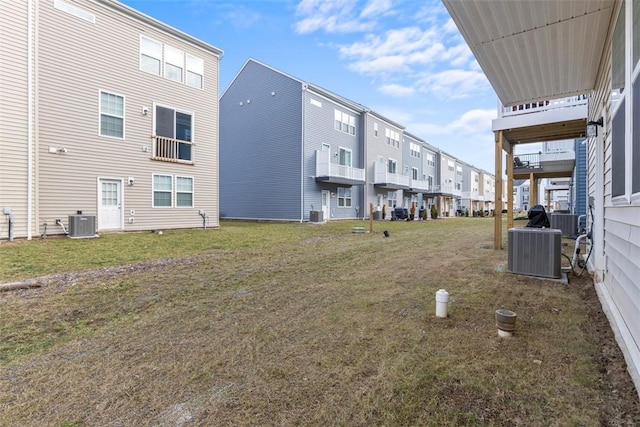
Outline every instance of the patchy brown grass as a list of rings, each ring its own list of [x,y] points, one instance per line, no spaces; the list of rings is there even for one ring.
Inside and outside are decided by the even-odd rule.
[[[350,425],[498,425],[639,425],[640,415],[637,396],[588,278],[570,276],[570,285],[501,273],[498,267],[506,263],[506,251],[492,251],[492,219],[458,218],[440,221],[377,223],[375,234],[351,234],[351,227],[365,225],[362,221],[332,223],[328,225],[224,223],[221,229],[187,235],[194,252],[168,261],[143,264],[50,278],[44,287],[0,294],[0,425],[40,426],[149,425],[183,426],[200,425]],[[508,340],[497,337],[494,315],[496,308],[508,308],[518,313],[516,334]],[[451,294],[450,318],[435,319],[435,292],[443,287]],[[172,258],[171,244],[161,253],[163,260]],[[193,242],[204,235],[209,243]]]

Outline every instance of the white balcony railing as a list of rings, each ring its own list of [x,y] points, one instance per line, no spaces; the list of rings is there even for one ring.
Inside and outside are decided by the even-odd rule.
[[[410,179],[410,186],[414,191],[421,192],[429,192],[433,186],[429,184],[429,181],[414,179]]]
[[[351,167],[331,162],[331,155],[330,151],[316,150],[316,176],[320,177],[339,178],[364,182],[365,178],[365,170],[363,169]]]
[[[504,108],[498,100],[498,110],[500,118],[514,116],[564,108],[587,105],[588,102],[586,94],[578,96],[542,101],[518,105]]]
[[[391,173],[387,171],[387,165],[384,163],[375,163],[374,172],[374,184],[388,184],[406,187],[409,188],[410,186],[410,178],[396,173]]]

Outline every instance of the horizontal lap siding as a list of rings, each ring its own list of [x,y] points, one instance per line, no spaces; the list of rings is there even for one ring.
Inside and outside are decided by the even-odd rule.
[[[590,99],[590,119],[594,119],[596,114],[602,114],[606,125],[598,130],[604,132],[602,149],[593,140],[589,140],[588,159],[589,195],[596,197],[598,166],[602,166],[603,176],[604,230],[604,278],[602,284],[611,298],[612,304],[607,303],[607,299],[603,299],[607,309],[622,318],[622,322],[618,323],[615,316],[609,319],[616,323],[614,329],[623,331],[617,338],[624,341],[625,356],[633,378],[637,380],[640,369],[640,360],[635,360],[630,356],[640,351],[640,283],[638,279],[640,275],[640,206],[613,206],[611,194],[611,170],[612,166],[611,155],[611,103],[610,99],[611,65],[611,34],[609,34],[598,77],[596,90]],[[603,165],[598,165],[596,159],[599,154],[602,158]],[[627,135],[625,143],[631,145],[631,136]],[[631,339],[624,332],[625,328],[630,333]]]
[[[640,283],[637,279],[640,275],[640,225],[637,218],[640,218],[640,207],[630,207],[608,208],[605,220],[605,234],[606,238],[605,251],[607,255],[608,275],[606,282],[608,288],[618,309],[624,318],[627,327],[635,338],[636,343],[640,342],[640,287]],[[636,219],[631,220],[630,215]]]
[[[217,226],[217,103],[218,59],[212,54],[97,4],[86,2],[77,3],[80,7],[96,16],[96,23],[92,24],[53,8],[52,4],[42,2],[40,11],[39,68],[39,128],[38,137],[40,161],[39,167],[40,223],[53,221],[81,209],[86,214],[97,213],[97,181],[98,177],[123,179],[125,230],[196,227],[203,225],[198,209],[208,211],[210,226]],[[195,165],[185,165],[151,160],[153,127],[153,102],[194,113]],[[139,70],[139,39],[141,34],[204,59],[204,91]],[[194,177],[194,208],[152,208],[152,177],[154,173]],[[99,90],[125,96],[125,140],[99,137]],[[49,154],[49,146],[68,149],[66,153]],[[130,210],[135,210],[135,224],[127,224]],[[135,186],[125,185],[128,177],[135,178]],[[149,108],[149,115],[141,115],[142,106]]]
[[[227,218],[266,219],[275,220],[301,220],[301,204],[302,96],[302,83],[254,61],[249,60],[226,90],[220,101],[221,114],[220,121],[220,202],[221,216]]]
[[[28,138],[27,119],[28,115],[27,92],[28,77],[27,72],[27,30],[28,14],[26,1],[0,1],[0,151],[0,209],[10,207],[15,218],[13,233],[17,237],[26,236],[28,229],[27,217],[28,211],[27,197],[28,189],[27,164],[28,160]],[[0,210],[0,239],[8,239],[8,221]]]

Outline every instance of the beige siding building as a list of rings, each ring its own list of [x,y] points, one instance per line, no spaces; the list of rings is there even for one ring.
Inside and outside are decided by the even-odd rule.
[[[44,234],[60,234],[69,230],[70,215],[94,216],[96,231],[125,231],[218,226],[218,78],[221,50],[155,20],[115,1],[55,0],[0,1],[0,146],[2,154],[0,165],[0,238],[30,238]]]

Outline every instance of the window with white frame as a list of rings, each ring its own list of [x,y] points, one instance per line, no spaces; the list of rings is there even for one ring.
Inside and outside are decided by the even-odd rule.
[[[420,145],[417,144],[412,142],[411,144],[410,142],[410,156],[417,158],[420,158],[421,154],[421,149]]]
[[[451,161],[447,161],[448,169],[449,171],[453,172],[454,170],[454,163]]]
[[[163,159],[182,162],[193,162],[193,116],[191,113],[180,111],[170,108],[156,105],[154,117],[155,125],[155,136],[154,157],[158,159]]]
[[[412,167],[411,172],[412,172],[412,176],[411,174],[413,180],[418,180],[419,172],[418,168]]]
[[[394,147],[399,148],[400,144],[400,137],[399,133],[388,128],[385,128],[385,140],[387,145]]]
[[[203,59],[187,53],[173,46],[167,45],[146,36],[140,36],[140,70],[178,82],[182,83],[194,88],[203,89],[204,71],[204,63]]]
[[[339,165],[344,166],[351,167],[352,165],[352,151],[344,148],[339,148],[339,154],[338,159]]]
[[[176,207],[193,207],[193,177],[176,176]]]
[[[165,59],[164,67],[165,74],[165,78],[178,82],[183,82],[183,76],[184,52],[178,49],[168,45],[165,45],[165,51],[164,49]]]
[[[153,207],[174,207],[174,202],[176,207],[194,207],[194,177],[153,174]]]
[[[430,175],[427,178],[428,186],[429,190],[433,190],[434,180],[434,176]]]
[[[458,176],[462,176],[462,167],[458,166],[456,168],[456,173]]]
[[[170,175],[157,175],[153,174],[153,207],[172,207],[173,185],[173,177]]]
[[[352,201],[351,188],[345,187],[338,187],[338,207],[351,207],[352,205]]]
[[[99,135],[104,136],[123,139],[124,137],[124,122],[125,102],[123,96],[107,92],[101,91],[100,94],[100,126]]]
[[[347,133],[351,135],[355,135],[355,117],[345,112],[335,109],[334,112],[334,128],[343,132]]]
[[[378,123],[376,122],[373,123],[374,135],[376,137],[378,137]]]
[[[388,163],[387,161],[388,167],[388,173],[396,174],[397,172],[397,161],[393,159],[388,159]]]
[[[626,60],[625,27],[625,4],[623,4],[615,26],[612,43],[611,72],[612,105],[611,136],[611,192],[613,197],[624,196],[626,193],[625,183],[626,177],[626,143],[625,145],[626,123],[625,117],[626,103],[625,78]]]
[[[427,154],[427,165],[433,167],[435,167],[435,159],[433,154]]]
[[[201,58],[188,54],[186,54],[186,84],[192,87],[199,89],[203,89],[204,62]]]
[[[162,43],[146,37],[142,36],[140,38],[140,69],[147,72],[160,76],[161,75],[162,53]]]
[[[396,206],[397,198],[397,192],[393,191],[389,191],[387,195],[387,202],[389,207],[394,207]]]

